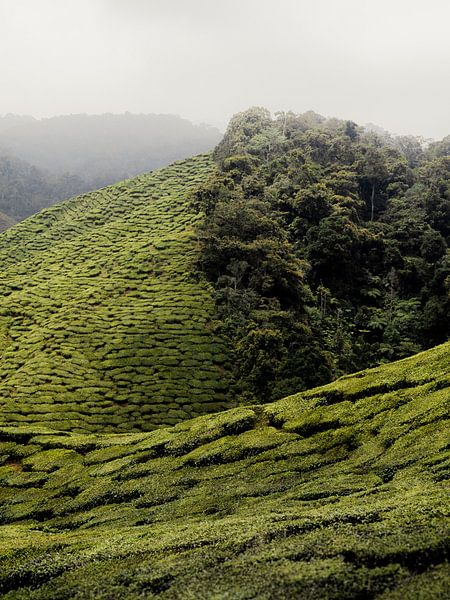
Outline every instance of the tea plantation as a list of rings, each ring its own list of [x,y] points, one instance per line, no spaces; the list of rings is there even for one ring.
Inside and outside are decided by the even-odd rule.
[[[0,238],[0,424],[36,424],[74,432],[125,431],[149,430],[202,414],[227,408],[227,346],[214,332],[214,303],[209,285],[196,276],[192,269],[199,252],[195,230],[201,216],[190,209],[190,194],[216,169],[209,155],[203,155],[53,206],[6,231]]]
[[[5,600],[120,599],[156,598],[167,599],[370,599],[389,600],[449,598],[449,536],[448,469],[450,457],[448,419],[450,392],[450,343],[396,363],[341,378],[334,383],[263,406],[238,407],[151,432],[97,435],[56,432],[41,426],[1,427],[0,509],[0,592]]]

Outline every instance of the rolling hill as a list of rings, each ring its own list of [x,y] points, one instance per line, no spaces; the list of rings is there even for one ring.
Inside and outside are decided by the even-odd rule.
[[[1,426],[0,508],[0,591],[4,600],[145,598],[188,599],[221,598],[244,599],[441,599],[448,598],[449,582],[448,428],[450,343],[406,359],[339,379],[334,383],[263,406],[239,407],[148,433],[87,435],[53,431],[41,426]]]
[[[84,432],[146,430],[228,407],[227,345],[214,331],[214,302],[210,285],[196,275],[194,265],[199,253],[196,226],[201,216],[190,209],[190,195],[216,168],[209,155],[201,155],[160,170],[81,196],[46,209],[5,232],[0,238],[0,353],[0,423],[5,424],[39,424],[62,430]]]
[[[235,117],[214,155],[203,154],[52,206],[0,234],[0,595],[7,600],[219,599],[308,600],[445,600],[450,593],[448,474],[449,470],[450,342],[445,343],[448,314],[448,157],[420,158],[422,166],[414,173],[396,149],[365,137],[352,122],[324,122],[316,115],[288,115],[273,122],[265,109],[253,109]],[[376,157],[382,162],[377,176],[379,215],[370,210],[367,171]],[[369,370],[372,365],[434,345],[432,349]],[[314,388],[349,370],[359,371]]]

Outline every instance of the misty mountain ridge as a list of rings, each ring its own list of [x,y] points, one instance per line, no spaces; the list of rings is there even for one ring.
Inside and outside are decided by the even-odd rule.
[[[3,129],[0,124],[0,149],[43,169],[59,174],[67,172],[78,175],[98,187],[162,166],[172,161],[209,150],[218,143],[221,133],[215,128],[205,125],[194,125],[190,121],[174,115],[140,114],[125,113],[96,115],[75,114],[30,121],[28,117],[19,118],[18,124]],[[10,123],[15,120],[9,117]]]
[[[193,123],[176,115],[164,114],[134,114],[127,112],[122,114],[107,113],[98,115],[74,114],[38,119],[29,115],[6,114],[0,117],[0,212],[4,215],[0,221],[0,231],[56,201],[99,188],[211,149],[218,143],[222,134],[218,129],[203,123]],[[416,148],[430,146],[431,140],[413,136],[394,136],[381,127],[368,123],[363,129],[379,136],[392,145],[418,153]],[[302,114],[307,121],[322,123],[328,120],[312,110]]]
[[[219,130],[204,124],[194,124],[176,115],[138,114],[117,114],[89,115],[83,114],[60,116],[38,120],[33,117],[8,114],[0,118],[0,211],[6,215],[0,222],[0,231],[16,222],[59,200],[108,185],[166,165],[178,160],[210,150],[217,144],[221,137]]]

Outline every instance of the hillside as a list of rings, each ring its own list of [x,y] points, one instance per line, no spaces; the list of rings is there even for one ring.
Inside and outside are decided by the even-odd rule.
[[[326,599],[433,600],[448,598],[449,580],[448,429],[450,343],[402,361],[342,378],[330,385],[292,396],[272,404],[237,408],[148,433],[117,435],[81,435],[57,432],[41,427],[1,427],[0,591],[4,600],[36,600],[136,598],[198,599],[209,598],[255,599]]]
[[[228,407],[225,393],[228,383],[226,373],[227,351],[225,343],[214,332],[214,302],[210,286],[196,276],[194,266],[199,254],[196,227],[201,217],[190,208],[190,194],[216,169],[210,157],[204,155],[55,205],[13,227],[0,236],[0,353],[0,424],[37,424],[70,431],[133,431],[146,430]]]

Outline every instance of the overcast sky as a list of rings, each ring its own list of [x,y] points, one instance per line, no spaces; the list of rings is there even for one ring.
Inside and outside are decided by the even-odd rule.
[[[440,138],[450,133],[450,0],[0,0],[0,113],[30,114],[41,117],[67,113],[140,112],[174,113],[196,121],[204,121],[223,128],[231,115],[252,105],[262,105],[273,111],[290,109],[298,113],[311,109],[325,115],[352,119],[361,124],[372,122],[401,135],[408,133]]]

